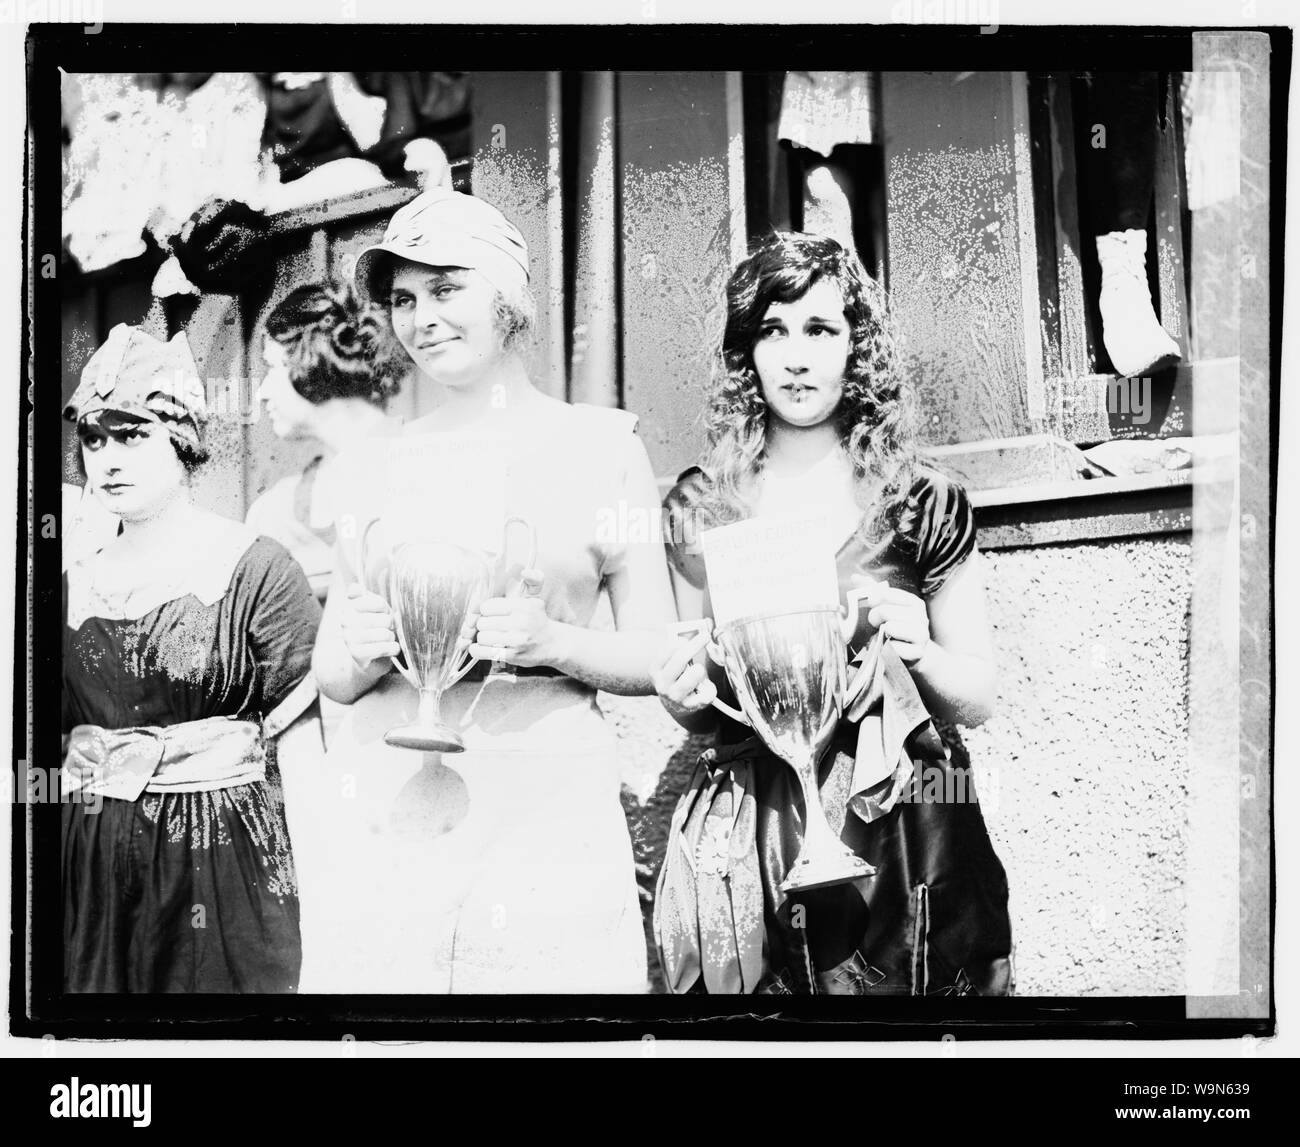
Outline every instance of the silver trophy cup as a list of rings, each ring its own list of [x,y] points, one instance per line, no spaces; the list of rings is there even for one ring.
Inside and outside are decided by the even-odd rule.
[[[467,632],[467,622],[492,591],[498,572],[498,560],[486,552],[451,541],[409,541],[393,547],[388,554],[386,576],[381,577],[376,591],[386,598],[392,611],[403,661],[394,660],[395,667],[420,694],[415,722],[386,731],[384,741],[391,746],[427,752],[462,752],[466,746],[459,732],[441,720],[441,699],[444,691],[462,679],[478,659],[468,653],[474,636]],[[529,532],[530,548],[527,566],[531,568],[536,562],[536,535],[525,519],[511,517],[504,526],[507,537],[510,525],[522,525]],[[371,522],[362,538],[361,559],[363,573],[372,569],[368,543],[375,522]],[[503,536],[501,560],[507,550]]]
[[[780,889],[787,893],[845,883],[875,874],[875,868],[849,850],[836,836],[826,818],[819,795],[817,767],[841,715],[848,682],[846,647],[856,624],[859,601],[866,591],[854,590],[846,617],[835,607],[759,615],[736,620],[715,629],[708,620],[685,622],[672,628],[683,636],[709,630],[714,638],[707,646],[709,656],[724,669],[741,707],[740,711],[715,698],[713,705],[722,712],[753,729],[770,750],[794,769],[803,796],[805,819],[803,846]]]

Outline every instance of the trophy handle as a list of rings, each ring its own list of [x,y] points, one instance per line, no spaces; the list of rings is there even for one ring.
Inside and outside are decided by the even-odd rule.
[[[395,635],[403,658],[391,657],[389,659],[393,666],[409,684],[419,692],[423,693],[423,685],[411,666],[411,660],[400,614],[394,610],[389,601],[389,608],[392,615]],[[390,595],[376,592],[388,602]]]
[[[538,549],[536,528],[526,519],[520,516],[509,516],[503,524],[500,564],[505,567],[508,547],[510,527],[515,524],[521,526],[527,531],[528,541],[528,551],[526,560],[522,568],[524,573],[518,591],[521,597],[540,596],[541,583],[530,576],[535,570]],[[488,675],[491,679],[511,682],[518,680],[514,665],[503,661],[493,661],[490,667]],[[507,589],[507,596],[513,596],[512,590]]]
[[[393,666],[409,684],[419,692],[422,688],[421,683],[410,668],[395,657],[389,658]],[[405,656],[404,650],[402,655]]]
[[[705,631],[712,635],[713,625],[711,620],[705,618],[696,620],[675,623],[668,626],[669,633],[674,636],[689,637]],[[711,703],[714,708],[741,724],[752,728],[752,724],[742,712],[715,697]],[[706,651],[711,659],[722,668],[726,667],[724,650],[711,639],[706,646]]]
[[[512,525],[522,525],[528,533],[529,547],[527,559],[522,568],[527,569],[535,569],[537,558],[537,533],[535,527],[525,518],[518,516],[511,516],[506,518],[503,526],[501,554],[503,561],[507,552],[509,531]]]
[[[462,654],[466,659],[464,664],[453,670],[447,681],[447,688],[459,682],[479,659],[469,654],[466,649]]]
[[[464,658],[464,662],[452,670],[447,680],[446,687],[450,687],[459,682],[480,659],[470,653],[467,646],[459,655]],[[494,672],[498,663],[494,662],[492,667]],[[470,639],[471,644],[474,639],[472,635]]]
[[[365,591],[374,593],[388,601],[388,595],[379,587],[372,588],[368,583],[369,538],[372,529],[379,524],[380,518],[375,518],[370,521],[362,532],[359,549],[360,567],[358,580]],[[405,643],[400,620],[390,603],[389,607],[393,617],[395,634],[402,651],[403,661],[394,656],[388,659],[406,681],[418,691],[423,687],[411,668],[405,651]]]

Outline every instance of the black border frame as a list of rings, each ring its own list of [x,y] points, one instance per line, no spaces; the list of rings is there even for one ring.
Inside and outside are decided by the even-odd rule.
[[[1001,27],[989,36],[972,27],[925,25],[641,25],[612,26],[324,25],[108,25],[88,36],[80,25],[34,24],[27,35],[28,135],[23,243],[27,316],[20,347],[18,415],[23,431],[18,470],[14,710],[14,756],[25,756],[30,688],[33,761],[57,760],[58,645],[38,635],[58,633],[58,541],[28,532],[48,514],[58,519],[61,456],[57,422],[35,397],[59,392],[50,367],[61,353],[58,281],[39,276],[40,255],[59,251],[59,71],[152,71],[160,55],[188,70],[275,70],[296,65],[352,68],[361,56],[417,68],[429,58],[422,32],[436,31],[439,53],[466,70],[608,69],[625,70],[780,69],[794,65],[895,70],[1026,70],[1190,69],[1193,32],[1210,28]],[[161,1038],[625,1040],[645,1037],[802,1041],[1043,1038],[1178,1039],[1272,1035],[1276,1026],[1275,996],[1267,1018],[1187,1019],[1184,997],[1028,998],[1000,999],[650,996],[625,997],[233,996],[177,997],[64,996],[61,992],[61,929],[58,897],[34,895],[30,938],[23,926],[29,888],[58,888],[59,817],[57,806],[33,806],[34,855],[27,857],[26,804],[11,809],[13,833],[10,1032],[18,1036]],[[1287,28],[1259,28],[1271,37],[1270,330],[1270,567],[1275,542],[1287,120],[1293,34]],[[1276,893],[1270,906],[1270,969],[1275,984]],[[28,681],[27,593],[32,603],[32,675]],[[1276,721],[1276,665],[1273,661],[1269,741]],[[33,971],[30,1007],[25,992],[29,938]],[[1276,890],[1276,848],[1269,866]]]

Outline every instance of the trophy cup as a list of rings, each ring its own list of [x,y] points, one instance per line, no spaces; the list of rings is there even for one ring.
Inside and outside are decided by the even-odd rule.
[[[848,680],[846,645],[854,633],[860,601],[869,590],[855,589],[849,593],[849,607],[845,617],[834,607],[762,614],[738,619],[716,628],[707,620],[685,622],[673,627],[677,634],[711,633],[707,655],[724,668],[743,712],[715,698],[712,705],[733,719],[753,728],[769,749],[793,768],[801,787],[806,815],[803,846],[781,888],[783,892],[805,891],[873,876],[877,870],[842,844],[828,824],[819,795],[817,765],[830,740],[842,711]]]
[[[392,659],[399,672],[420,693],[415,723],[388,730],[383,739],[391,746],[427,752],[463,752],[465,747],[459,732],[442,722],[440,701],[444,691],[462,679],[478,659],[467,654],[470,639],[463,634],[467,619],[491,593],[498,571],[498,561],[485,551],[445,540],[404,542],[395,546],[388,556],[386,583],[378,592],[385,596],[394,615],[397,638],[405,663]],[[527,569],[536,564],[536,535],[529,522],[514,516],[505,521],[501,555],[503,561],[510,525],[522,525],[529,531],[530,547]],[[368,539],[378,520],[369,523],[360,543],[363,584],[369,580]]]

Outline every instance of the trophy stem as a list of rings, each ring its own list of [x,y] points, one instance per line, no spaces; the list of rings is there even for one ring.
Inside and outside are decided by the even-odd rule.
[[[456,730],[444,724],[441,717],[441,691],[428,688],[420,688],[416,722],[412,724],[389,730],[384,737],[385,742],[391,746],[427,752],[454,753],[464,751],[464,741]]]
[[[804,841],[799,854],[780,888],[785,892],[804,891],[853,881],[876,874],[875,868],[850,850],[838,839],[826,818],[818,790],[815,758],[810,758],[800,766],[792,764],[802,791],[805,809]]]
[[[427,688],[420,688],[417,716],[417,724],[427,727],[441,726],[441,693]]]

